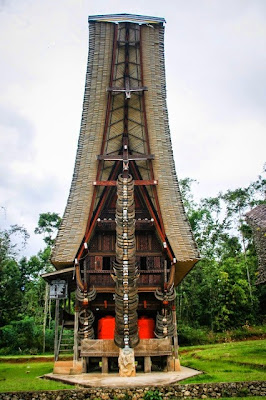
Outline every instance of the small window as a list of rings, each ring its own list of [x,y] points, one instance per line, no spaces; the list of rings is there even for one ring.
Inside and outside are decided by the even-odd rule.
[[[140,257],[140,270],[147,270],[147,257]]]
[[[111,268],[111,258],[109,257],[103,257],[103,270],[110,270]]]

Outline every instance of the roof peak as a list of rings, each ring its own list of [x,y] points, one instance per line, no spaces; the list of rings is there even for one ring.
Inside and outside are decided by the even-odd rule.
[[[166,22],[164,18],[151,16],[147,16],[134,14],[120,13],[122,14],[116,14],[96,15],[92,15],[88,17],[88,21],[98,21],[116,23],[129,22],[141,24],[157,24],[164,23]]]

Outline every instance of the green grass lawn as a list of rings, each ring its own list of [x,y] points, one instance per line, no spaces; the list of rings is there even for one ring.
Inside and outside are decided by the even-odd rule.
[[[258,340],[254,341],[248,341],[227,343],[211,345],[197,346],[182,348],[180,350],[180,357],[181,365],[200,370],[204,372],[204,374],[184,380],[184,383],[223,382],[262,380],[266,380],[266,340]]]
[[[33,362],[34,360],[45,361],[51,361],[51,363],[54,359],[54,354],[48,353],[50,354],[29,355],[31,354],[13,355],[0,355],[0,363],[5,362],[13,362],[13,360],[19,360],[19,362]],[[64,354],[64,356],[60,356],[60,360],[72,360],[73,358],[73,353],[68,353],[70,354]]]
[[[189,367],[205,372],[201,375],[184,380],[179,383],[193,383],[226,382],[243,381],[262,380],[266,380],[266,339],[263,340],[236,342],[221,344],[187,347],[181,348],[180,353],[181,365]],[[49,361],[37,361],[35,357],[25,355],[26,361],[21,356],[5,357],[1,357],[0,364],[0,392],[11,391],[22,391],[49,390],[73,388],[72,386],[38,378],[39,377],[52,371],[53,367],[53,362]],[[258,397],[252,397],[252,400],[262,399]],[[12,362],[7,362],[8,357]],[[47,355],[48,359],[52,355]],[[15,362],[16,358],[20,362]],[[242,398],[238,397],[238,400]]]
[[[48,380],[38,378],[38,377],[48,373],[52,372],[53,368],[53,362],[35,362],[19,363],[0,363],[0,392],[11,391],[26,391],[45,390],[68,389],[73,388],[73,386],[68,385]]]
[[[219,400],[261,400],[264,398],[260,396],[250,396],[248,397],[220,397]]]

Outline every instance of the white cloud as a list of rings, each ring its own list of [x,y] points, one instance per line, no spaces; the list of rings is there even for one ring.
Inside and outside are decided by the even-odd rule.
[[[28,253],[35,253],[41,245],[41,240],[32,233],[40,212],[53,211],[63,213],[72,176],[81,115],[87,57],[87,16],[93,14],[124,12],[161,16],[166,17],[166,57],[168,100],[171,131],[178,176],[196,178],[201,183],[197,186],[198,196],[214,195],[220,190],[246,185],[260,173],[265,159],[265,69],[266,57],[265,53],[266,27],[264,18],[266,5],[265,0],[221,0],[213,1],[205,0],[169,1],[149,0],[145,2],[138,0],[128,6],[120,0],[109,2],[100,0],[96,3],[86,0],[11,0],[0,2],[0,34],[3,39],[0,43],[1,71],[1,82],[0,124],[1,178],[0,193],[2,205],[6,206],[7,216],[1,224],[12,223],[24,224],[32,234]]]

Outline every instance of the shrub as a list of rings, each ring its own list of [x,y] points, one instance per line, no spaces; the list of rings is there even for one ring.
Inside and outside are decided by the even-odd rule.
[[[157,390],[154,391],[150,390],[146,392],[144,396],[144,400],[163,400],[161,393]]]
[[[34,318],[26,317],[19,321],[13,321],[8,325],[5,326],[0,329],[0,340],[1,354],[18,354],[23,352],[27,352],[35,354],[41,351],[42,345],[42,327],[35,324]]]
[[[210,342],[209,338],[208,337],[207,331],[201,328],[194,328],[190,326],[186,325],[180,325],[178,329],[179,343],[179,344],[183,346],[186,345],[191,345],[206,344]]]

